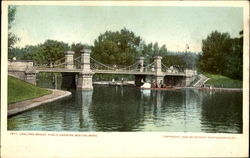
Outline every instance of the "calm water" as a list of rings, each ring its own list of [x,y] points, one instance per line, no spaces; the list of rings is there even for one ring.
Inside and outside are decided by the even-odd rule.
[[[190,89],[164,91],[142,90],[131,87],[95,86],[93,91],[72,91],[73,95],[71,97],[55,102],[38,107],[34,109],[12,117],[8,118],[8,130],[34,130],[38,131],[42,130],[49,131],[155,131],[178,132],[198,132],[221,133],[242,133],[242,92],[206,92]]]

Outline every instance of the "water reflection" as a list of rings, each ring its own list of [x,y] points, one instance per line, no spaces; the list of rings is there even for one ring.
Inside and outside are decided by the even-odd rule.
[[[194,89],[188,89],[169,91],[141,90],[133,87],[107,86],[95,86],[93,91],[72,91],[72,97],[59,101],[44,105],[34,109],[15,116],[8,119],[8,130],[42,130],[65,131],[156,131],[179,132],[205,132],[242,133],[242,92],[205,92]]]
[[[233,92],[218,92],[211,94],[208,91],[207,97],[203,97],[202,104],[201,114],[202,118],[202,130],[206,132],[229,132],[238,133],[236,132],[242,133],[242,123],[238,123],[243,121],[242,120],[242,93],[237,92],[231,93]]]
[[[76,91],[76,100],[77,104],[81,107],[79,115],[79,127],[82,129],[87,129],[92,130],[93,125],[92,122],[91,117],[89,113],[89,109],[91,108],[92,101],[92,97],[93,91],[89,90],[91,91]]]

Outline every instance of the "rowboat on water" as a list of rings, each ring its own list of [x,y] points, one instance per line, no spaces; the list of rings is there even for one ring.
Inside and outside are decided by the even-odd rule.
[[[170,86],[156,87],[151,87],[153,86],[149,83],[145,83],[139,88],[143,89],[158,90],[178,90],[182,88],[180,87],[174,87]]]

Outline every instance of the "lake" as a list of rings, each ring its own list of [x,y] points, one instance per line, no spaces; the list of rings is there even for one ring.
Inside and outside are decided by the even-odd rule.
[[[226,92],[228,91],[219,92],[203,91],[195,89],[189,88],[178,90],[143,90],[127,86],[115,86],[95,85],[93,91],[82,91],[72,90],[72,96],[58,101],[40,106],[29,111],[24,112],[15,116],[8,118],[8,130],[48,131],[102,131],[106,132],[111,131],[121,131],[132,132],[136,131],[173,132],[191,132],[214,133],[242,133],[242,92]]]

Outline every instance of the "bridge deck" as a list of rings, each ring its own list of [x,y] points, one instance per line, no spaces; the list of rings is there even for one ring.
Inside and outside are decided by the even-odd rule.
[[[155,72],[151,71],[142,71],[144,72],[129,70],[121,70],[117,69],[119,70],[92,70],[93,73],[98,74],[120,74],[137,75],[155,75]],[[83,71],[80,69],[73,69],[57,68],[36,68],[37,71],[42,72],[64,72],[79,73]],[[187,75],[183,72],[173,73],[166,72],[162,72],[164,76],[185,76]]]

